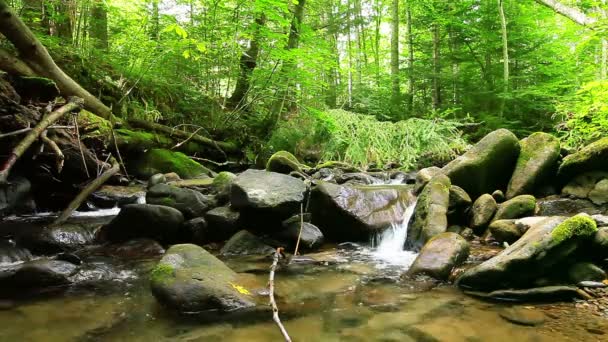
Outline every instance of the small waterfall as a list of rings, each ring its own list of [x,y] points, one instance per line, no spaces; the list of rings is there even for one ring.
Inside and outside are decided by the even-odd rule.
[[[417,254],[413,252],[404,250],[404,245],[407,238],[407,234],[409,222],[414,212],[416,201],[413,201],[407,208],[404,214],[403,220],[401,222],[392,224],[390,228],[389,228],[372,238],[373,256],[384,263],[391,265],[409,267],[416,258]]]

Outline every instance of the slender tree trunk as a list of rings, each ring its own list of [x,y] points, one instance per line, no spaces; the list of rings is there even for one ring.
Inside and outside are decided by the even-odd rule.
[[[36,31],[48,33],[48,27],[43,27],[46,25],[43,25],[45,17],[44,12],[43,0],[22,0],[22,5],[21,16],[28,27],[29,27],[34,31]]]
[[[159,1],[161,0],[152,0],[151,3],[151,19],[150,36],[151,40],[155,41],[159,41],[160,35],[160,24]]]
[[[407,22],[406,26],[407,30],[408,52],[408,72],[409,86],[407,102],[408,110],[411,116],[413,112],[414,94],[415,90],[414,67],[414,44],[412,27],[411,4],[411,0],[407,0],[406,17]]]
[[[438,24],[433,24],[432,30],[433,40],[433,109],[438,111],[441,107],[442,102],[441,89],[441,67],[440,44],[440,29]]]
[[[59,0],[56,6],[57,19],[55,21],[55,25],[57,36],[63,38],[71,43],[73,38],[73,8],[74,4],[72,0]]]
[[[351,1],[349,0],[347,2],[348,9],[347,10],[347,48],[348,70],[348,107],[352,109],[353,101],[353,68],[352,45],[352,16]]]
[[[509,92],[509,79],[510,75],[509,64],[508,41],[507,24],[506,18],[504,10],[504,0],[498,0],[499,13],[501,22],[502,43],[503,55],[503,91],[500,108],[500,116],[502,117],[504,113],[506,98]]]
[[[337,108],[337,75],[339,71],[340,59],[339,60],[338,42],[337,31],[334,27],[335,16],[334,11],[336,10],[332,1],[330,8],[328,12],[328,19],[329,23],[332,23],[332,28],[328,31],[327,35],[327,39],[331,42],[331,52],[335,62],[329,69],[327,72],[327,76],[328,90],[325,99],[325,104],[330,108]]]
[[[92,16],[91,24],[89,29],[89,33],[90,37],[93,41],[94,46],[99,49],[107,50],[109,46],[108,41],[108,13],[106,5],[104,0],[95,0],[91,12],[91,18]]]
[[[565,5],[559,1],[555,0],[534,0],[538,3],[552,9],[557,13],[562,15],[576,23],[583,26],[593,26],[598,20],[587,15],[575,7],[572,7]]]
[[[381,31],[380,33],[382,18],[382,8],[380,2],[380,0],[376,0],[375,5],[375,10],[376,14],[375,19],[374,52],[375,71],[376,77],[376,84],[379,88],[381,84],[380,69],[380,49]]]
[[[392,110],[393,114],[397,114],[399,112],[400,102],[400,90],[399,67],[399,0],[393,0],[391,10],[391,86],[391,94]]]

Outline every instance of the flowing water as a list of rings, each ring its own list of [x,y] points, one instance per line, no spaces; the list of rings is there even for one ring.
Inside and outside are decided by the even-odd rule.
[[[521,305],[483,302],[467,296],[451,285],[439,285],[429,280],[403,280],[399,275],[409,267],[416,255],[403,250],[409,219],[413,210],[412,204],[401,222],[379,235],[371,246],[348,244],[326,247],[320,252],[307,255],[311,261],[282,266],[276,277],[277,300],[285,326],[294,341],[587,341],[608,341],[608,320],[575,308],[573,303]],[[199,316],[176,316],[159,307],[150,293],[147,275],[159,257],[137,258],[121,258],[113,253],[82,255],[88,272],[83,275],[84,281],[59,293],[41,294],[25,299],[0,299],[0,341],[242,341],[249,342],[282,340],[278,329],[272,321],[270,312],[254,313],[237,317],[228,316],[212,319]],[[270,259],[245,257],[236,257],[223,260],[240,275],[239,283],[254,290],[263,303]],[[514,324],[501,317],[509,308],[541,316],[541,322],[535,327]]]

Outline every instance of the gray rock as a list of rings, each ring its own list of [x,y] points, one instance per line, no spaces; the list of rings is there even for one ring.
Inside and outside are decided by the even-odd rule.
[[[449,200],[449,210],[456,210],[469,207],[472,203],[470,196],[461,188],[457,186],[453,185],[450,187]]]
[[[499,129],[487,135],[467,152],[445,166],[442,170],[450,179],[453,185],[461,186],[473,199],[485,193],[490,193],[496,189],[504,189],[509,181],[513,172],[520,150],[519,142],[516,136],[506,129]]]
[[[598,205],[602,205],[608,203],[608,178],[606,178],[598,182],[593,189],[593,190],[590,191],[588,196],[590,200],[594,203]]]
[[[184,222],[181,229],[180,236],[180,241],[185,241],[190,242],[201,245],[208,243],[210,241],[209,237],[208,239],[209,231],[207,220],[203,217],[198,217]]]
[[[534,225],[518,240],[496,256],[468,270],[457,280],[460,287],[486,291],[514,287],[524,288],[532,285],[535,279],[541,278],[550,272],[553,267],[568,263],[580,247],[585,245],[593,236],[597,230],[596,224],[589,216],[581,214],[571,218],[554,217],[548,218]]]
[[[214,178],[212,184],[215,191],[216,191],[217,197],[220,203],[225,203],[229,201],[231,192],[232,185],[237,176],[235,174],[228,172],[224,171],[219,173]]]
[[[421,274],[427,275],[440,280],[447,280],[453,268],[462,264],[468,258],[470,249],[469,244],[463,237],[458,234],[449,232],[445,232],[435,236],[424,245],[408,272],[408,275],[413,276]]]
[[[470,226],[476,234],[481,235],[485,230],[493,218],[498,208],[497,204],[495,200],[492,196],[488,194],[484,194],[475,200],[472,206],[471,211],[471,215]]]
[[[96,227],[88,224],[66,223],[57,226],[53,226],[45,227],[41,230],[34,230],[18,237],[19,243],[26,247],[36,254],[52,254],[61,252],[72,251],[93,243],[95,239]]]
[[[413,195],[410,186],[402,185],[370,186],[343,186],[320,181],[312,191],[310,202],[310,210],[312,214],[312,223],[319,227],[326,238],[337,242],[354,241],[368,241],[371,235],[388,227],[393,223],[401,221],[409,204],[413,201]]]
[[[8,184],[4,184],[0,185],[0,215],[5,215],[13,213],[29,213],[35,211],[35,205],[30,205],[31,193],[31,183],[26,178],[20,177],[13,177],[15,178],[10,178]]]
[[[71,283],[70,277],[78,271],[78,266],[66,261],[43,259],[28,261],[20,265],[12,272],[6,273],[0,277],[0,282],[2,286],[11,289],[42,289],[47,287],[56,286],[67,285]]]
[[[606,215],[592,215],[592,217],[596,222],[599,228],[600,227],[604,227],[608,226],[608,216]]]
[[[152,293],[158,302],[165,306],[180,312],[191,313],[212,310],[227,312],[249,308],[254,306],[251,296],[237,290],[237,275],[223,263],[201,247],[190,244],[173,245],[166,253],[151,273],[150,280]]]
[[[533,216],[535,212],[536,206],[536,200],[534,196],[528,195],[521,195],[513,198],[499,205],[498,209],[494,217],[494,220],[514,219],[529,216]]]
[[[163,184],[167,183],[167,179],[164,173],[158,173],[153,175],[148,179],[147,188],[150,188],[158,184]]]
[[[575,176],[584,172],[597,171],[608,171],[608,163],[605,162],[608,160],[608,136],[595,142],[583,148],[579,151],[564,158],[564,159],[558,170],[558,176],[562,184],[565,184]]]
[[[136,204],[139,200],[141,198],[145,196],[145,187],[137,185],[131,186],[115,186],[105,185],[101,187],[90,196],[90,200],[99,208],[107,208],[122,207],[129,204]]]
[[[608,177],[608,172],[587,172],[578,175],[571,180],[562,190],[562,194],[577,198],[581,198],[584,199],[589,198],[590,192],[594,190],[597,183],[604,179]],[[601,198],[601,190],[599,194]]]
[[[26,261],[32,260],[32,255],[28,249],[16,246],[15,244],[4,240],[0,240],[0,264],[8,264]]]
[[[310,250],[318,248],[323,244],[324,240],[323,234],[319,228],[312,224],[304,221],[300,235],[300,222],[292,222],[294,223],[288,224],[286,228],[278,233],[276,237],[281,241],[287,244],[288,247],[295,247],[299,236],[300,238],[300,248],[306,250]]]
[[[255,235],[245,230],[241,230],[229,239],[219,253],[222,255],[259,255],[266,256],[275,252],[274,248],[268,245],[261,239]]]
[[[560,143],[557,138],[547,133],[537,132],[524,139],[520,142],[521,150],[516,165],[515,169],[507,187],[506,198],[511,199],[517,196],[527,194],[533,194],[538,188],[544,182],[555,174],[557,164],[560,154]]]
[[[496,190],[492,193],[492,197],[496,200],[497,203],[501,203],[505,201],[506,198],[504,194],[501,190]]]
[[[183,214],[185,218],[190,218],[201,217],[209,210],[216,206],[216,199],[212,196],[206,195],[194,190],[163,184],[157,184],[150,188],[146,195],[146,203],[166,206],[174,208],[178,210]]]
[[[525,289],[518,289],[496,290],[489,293],[485,293],[472,291],[464,291],[468,294],[477,297],[488,299],[507,301],[511,302],[515,301],[520,302],[555,302],[574,299],[580,297],[577,287],[569,286],[547,286],[545,287],[541,287]]]
[[[170,242],[174,241],[178,238],[181,226],[184,221],[183,214],[176,209],[164,206],[147,204],[134,204],[125,206],[115,218],[107,225],[102,228],[103,230],[101,235],[111,241],[125,241],[140,238],[148,238],[163,242]]]
[[[568,275],[569,279],[573,284],[577,284],[586,281],[596,281],[601,282],[606,279],[606,273],[600,268],[592,263],[588,262],[580,262],[571,266],[568,271]]]
[[[417,250],[426,244],[429,240],[435,236],[445,232],[448,227],[447,214],[449,202],[450,182],[447,176],[440,174],[429,181],[420,194],[417,201],[413,216],[408,227],[406,246]]]
[[[208,223],[208,228],[206,236],[207,240],[213,242],[225,241],[236,233],[239,229],[240,217],[240,213],[227,206],[212,209],[205,214],[205,217]]]
[[[509,244],[511,244],[518,240],[524,233],[518,226],[515,220],[495,220],[489,225],[489,229],[493,237],[499,242],[506,242]]]
[[[572,216],[582,212],[592,215],[601,214],[608,214],[608,206],[597,206],[590,201],[585,199],[575,199],[555,197],[553,196],[545,199],[540,199],[537,201],[538,211],[537,215],[542,216]]]
[[[415,193],[419,194],[429,181],[434,177],[442,173],[442,171],[440,168],[433,166],[434,167],[430,167],[422,169],[416,174]]]
[[[608,228],[604,227],[599,229],[595,235],[593,239],[592,245],[592,249],[594,254],[599,260],[608,258]]]

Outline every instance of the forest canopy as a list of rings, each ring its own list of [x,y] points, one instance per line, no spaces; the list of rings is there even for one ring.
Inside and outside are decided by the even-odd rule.
[[[266,155],[282,148],[308,160],[338,159],[361,165],[397,163],[405,167],[421,166],[425,159],[447,160],[466,145],[464,139],[473,140],[496,128],[507,127],[522,137],[534,131],[556,132],[567,148],[575,148],[604,136],[608,130],[607,86],[608,52],[605,0],[472,0],[452,1],[430,0],[76,0],[15,0],[7,2],[35,33],[63,69],[122,118],[140,119],[172,126],[189,125],[215,139],[233,141],[247,147],[247,155],[252,161],[261,153]],[[366,145],[351,144],[361,134],[352,132],[366,132]],[[0,40],[0,53],[14,49],[6,40]],[[422,143],[403,145],[408,136],[417,136]],[[388,129],[384,122],[397,124]]]

